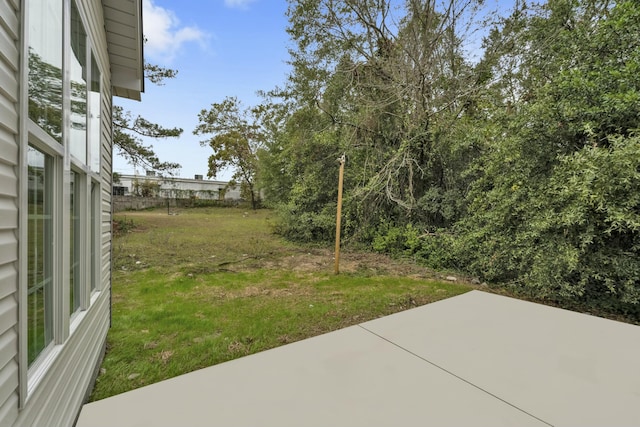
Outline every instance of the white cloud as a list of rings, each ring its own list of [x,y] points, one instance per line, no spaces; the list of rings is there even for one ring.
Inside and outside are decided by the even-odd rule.
[[[246,9],[249,5],[251,3],[255,1],[256,0],[224,0],[226,6],[232,8]]]
[[[171,63],[185,43],[192,42],[199,43],[204,49],[209,35],[196,26],[180,26],[180,22],[174,12],[170,10],[154,4],[152,0],[143,0],[143,4],[144,34],[147,40],[145,47],[145,54],[154,60],[166,63]]]

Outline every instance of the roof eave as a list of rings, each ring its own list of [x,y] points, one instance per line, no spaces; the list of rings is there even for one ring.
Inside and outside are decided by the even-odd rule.
[[[144,90],[144,67],[143,44],[144,46],[142,19],[142,0],[102,0],[106,35],[111,71],[111,78],[113,94],[115,96],[136,100],[141,100],[141,94]]]

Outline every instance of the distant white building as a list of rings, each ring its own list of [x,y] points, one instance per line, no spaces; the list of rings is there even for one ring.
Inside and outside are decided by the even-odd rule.
[[[205,180],[202,175],[195,175],[194,179],[175,177],[158,176],[153,172],[148,171],[146,175],[120,175],[119,182],[113,184],[113,194],[123,196],[134,196],[157,197],[173,199],[185,199],[220,200],[241,200],[240,187],[238,186],[227,188],[228,182],[224,181]]]

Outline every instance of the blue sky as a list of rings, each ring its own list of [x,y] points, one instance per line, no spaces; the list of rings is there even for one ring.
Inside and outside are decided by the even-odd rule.
[[[288,72],[287,59],[288,36],[285,31],[287,24],[285,15],[287,0],[143,0],[144,33],[148,40],[145,46],[145,55],[147,62],[178,69],[178,77],[169,79],[163,87],[147,82],[141,103],[115,98],[115,103],[136,114],[168,127],[181,127],[185,131],[180,139],[148,140],[162,161],[179,162],[182,166],[178,176],[192,178],[196,174],[207,175],[207,159],[211,152],[210,148],[200,146],[199,142],[202,138],[191,133],[198,123],[197,114],[203,109],[208,109],[212,102],[219,102],[227,96],[236,96],[248,107],[262,101],[255,93],[259,90],[269,90],[284,83]],[[135,169],[118,156],[114,161],[114,171],[126,174],[134,173]],[[228,173],[217,178],[228,179]],[[145,173],[139,167],[137,173]]]

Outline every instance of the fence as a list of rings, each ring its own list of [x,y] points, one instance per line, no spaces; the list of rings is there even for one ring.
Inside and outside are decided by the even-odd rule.
[[[118,212],[130,210],[141,210],[153,208],[184,208],[210,206],[217,206],[224,207],[237,206],[244,202],[240,200],[212,200],[189,198],[176,198],[148,197],[126,196],[113,196],[112,203],[114,212]]]

